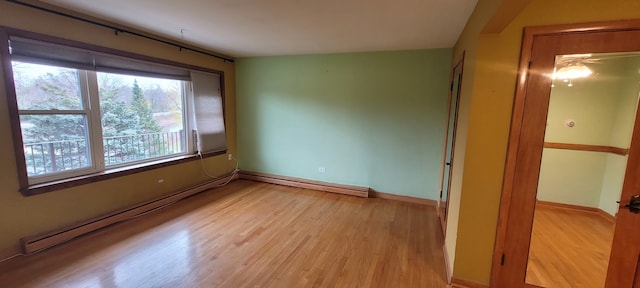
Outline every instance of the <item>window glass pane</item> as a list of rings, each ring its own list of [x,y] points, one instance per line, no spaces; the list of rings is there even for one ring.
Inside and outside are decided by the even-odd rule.
[[[183,96],[182,81],[107,73],[97,73],[100,103],[105,163],[107,166],[183,153],[186,151],[184,127]]]
[[[22,133],[25,158],[28,176],[38,176],[58,172],[89,167],[92,167],[87,129],[87,122],[86,115],[80,114],[52,114],[48,115],[20,115],[20,122]]]
[[[75,69],[12,61],[12,65],[18,105],[19,110],[83,110],[79,72]]]

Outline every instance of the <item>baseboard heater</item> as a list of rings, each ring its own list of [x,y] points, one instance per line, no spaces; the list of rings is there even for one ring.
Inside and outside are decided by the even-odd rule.
[[[150,201],[101,216],[92,219],[84,222],[69,226],[65,228],[22,238],[22,248],[24,254],[31,254],[41,250],[49,248],[68,241],[77,237],[113,224],[124,221],[138,215],[152,210],[215,187],[225,183],[239,178],[238,173],[234,172],[196,186],[160,197]]]
[[[248,171],[239,171],[239,178],[250,180],[280,185],[313,190],[335,193],[361,197],[368,198],[370,189],[367,187],[337,184],[311,180],[264,173]]]

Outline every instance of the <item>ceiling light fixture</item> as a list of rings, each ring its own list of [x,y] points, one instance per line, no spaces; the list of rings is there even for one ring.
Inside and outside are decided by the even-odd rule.
[[[564,80],[571,79],[582,78],[587,77],[593,73],[588,67],[581,63],[574,63],[556,70],[554,67],[553,79],[560,79]]]

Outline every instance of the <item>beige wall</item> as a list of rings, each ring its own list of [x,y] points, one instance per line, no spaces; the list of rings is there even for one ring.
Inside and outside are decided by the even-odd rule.
[[[199,162],[191,162],[132,175],[30,197],[23,197],[18,191],[18,182],[8,115],[4,83],[0,80],[0,128],[0,151],[4,151],[3,159],[0,163],[0,182],[3,186],[0,190],[0,252],[15,249],[21,237],[47,231],[145,201],[167,193],[198,184],[207,180],[207,176],[203,173]],[[226,103],[226,122],[229,153],[236,153],[235,90],[235,65],[210,57],[186,51],[181,52],[176,48],[125,34],[115,35],[114,31],[16,5],[2,0],[0,4],[0,25],[41,33],[170,60],[223,71],[225,75]],[[226,155],[205,159],[205,165],[208,172],[221,175],[234,169],[235,162],[226,160]],[[158,184],[158,179],[164,179],[163,184]]]
[[[523,27],[528,26],[637,18],[640,18],[640,2],[629,0],[622,1],[570,0],[563,1],[541,0],[533,0],[520,12],[515,9],[500,9],[505,6],[498,2],[527,2],[525,1],[480,1],[467,27],[454,49],[454,58],[462,51],[466,51],[470,65],[466,65],[462,90],[462,106],[469,111],[461,114],[461,126],[458,135],[466,135],[466,141],[463,174],[455,169],[453,180],[451,202],[457,197],[461,203],[458,210],[451,209],[451,214],[458,212],[458,223],[456,233],[450,230],[456,227],[448,227],[446,244],[449,250],[454,249],[453,277],[483,284],[489,284],[496,230],[513,99],[520,51]],[[510,19],[515,16],[503,30],[489,29],[496,33],[483,34],[479,33],[489,18],[498,19]],[[456,234],[458,239],[450,239]]]

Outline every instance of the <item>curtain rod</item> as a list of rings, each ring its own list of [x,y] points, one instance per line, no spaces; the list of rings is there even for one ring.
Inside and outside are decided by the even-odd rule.
[[[194,52],[216,58],[220,59],[226,62],[235,62],[234,59],[218,55],[204,51],[187,47],[176,43],[164,40],[132,31],[125,29],[102,23],[88,19],[47,8],[24,2],[15,0],[5,0],[5,1],[35,9],[46,12],[76,20],[87,23],[114,30],[116,35],[120,33],[125,33],[161,43],[179,48],[181,50],[186,50]]]

